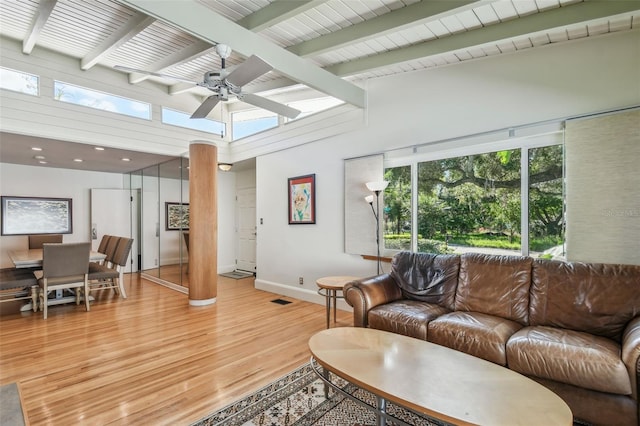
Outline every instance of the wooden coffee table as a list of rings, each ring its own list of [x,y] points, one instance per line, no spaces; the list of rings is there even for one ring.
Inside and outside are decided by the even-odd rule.
[[[324,370],[321,375],[327,378],[329,371],[377,396],[378,404],[378,425],[384,425],[387,415],[385,405],[389,401],[422,414],[454,424],[471,425],[572,425],[573,417],[568,405],[553,392],[529,378],[503,367],[458,351],[417,339],[383,331],[365,328],[344,327],[324,330],[312,336],[309,342],[312,357]]]

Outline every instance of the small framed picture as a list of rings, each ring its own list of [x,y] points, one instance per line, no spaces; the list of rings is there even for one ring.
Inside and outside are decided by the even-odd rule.
[[[165,202],[166,210],[165,212],[166,228],[167,231],[174,230],[189,230],[189,203],[182,203]]]
[[[316,224],[315,174],[311,174],[288,179],[288,200],[289,224]]]

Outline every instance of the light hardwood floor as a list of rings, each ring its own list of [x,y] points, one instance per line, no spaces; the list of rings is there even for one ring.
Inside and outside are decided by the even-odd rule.
[[[91,312],[85,312],[83,305],[56,306],[49,309],[49,319],[43,320],[41,312],[0,315],[0,385],[17,382],[21,389],[26,412],[30,425],[135,425],[187,425],[259,388],[308,361],[310,355],[307,344],[309,337],[325,327],[325,306],[255,290],[252,278],[235,280],[219,277],[217,303],[207,307],[190,307],[186,295],[139,278],[136,274],[125,276],[128,299],[120,299],[110,291],[93,292],[97,300],[91,304]],[[352,314],[338,310],[338,326],[352,325]],[[277,297],[294,302],[287,305],[272,303]]]

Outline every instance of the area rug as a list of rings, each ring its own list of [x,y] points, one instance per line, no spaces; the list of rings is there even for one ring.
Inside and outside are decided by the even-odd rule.
[[[0,425],[5,426],[24,426],[25,424],[21,402],[19,389],[16,383],[12,383],[0,386]]]
[[[323,426],[375,424],[376,420],[374,413],[335,391],[329,391],[329,398],[324,397],[324,384],[312,369],[310,364],[306,364],[301,367],[240,400],[223,408],[191,425],[194,426],[230,426],[234,425],[257,426],[292,426],[315,425]],[[420,426],[441,426],[445,424],[425,417],[387,402],[387,412],[406,424]],[[346,392],[371,405],[375,405],[375,396],[331,374],[331,380]],[[403,424],[390,421],[388,425]]]
[[[233,271],[231,272],[218,274],[221,276],[234,279],[239,279],[251,277],[255,276],[251,273],[239,271]]]

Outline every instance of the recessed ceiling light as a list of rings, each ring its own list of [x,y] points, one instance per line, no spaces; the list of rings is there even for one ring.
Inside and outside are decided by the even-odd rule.
[[[41,155],[38,155],[34,156],[35,159],[40,160],[44,160],[45,158],[45,156]]]
[[[38,147],[32,147],[31,149],[35,151],[42,151],[42,148]]]
[[[104,148],[102,147],[96,147],[98,146],[94,147],[94,149],[100,151],[104,151]]]
[[[49,162],[45,161],[42,160],[38,162],[41,164],[46,164]]]
[[[83,160],[79,158],[76,158],[72,160],[75,162],[82,162]]]
[[[131,161],[130,158],[123,158],[120,160],[127,162]]]

